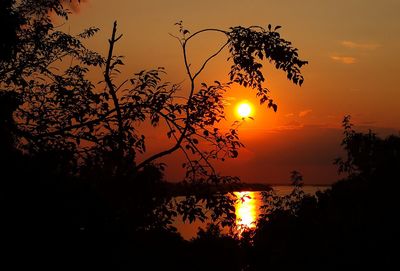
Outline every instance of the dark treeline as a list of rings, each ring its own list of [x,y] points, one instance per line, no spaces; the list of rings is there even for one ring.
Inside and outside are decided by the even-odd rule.
[[[302,269],[340,270],[350,267],[357,269],[373,267],[385,270],[395,264],[398,202],[397,185],[400,176],[400,136],[381,138],[372,133],[359,133],[354,130],[347,116],[344,121],[344,138],[342,144],[348,157],[336,160],[339,172],[346,175],[329,189],[314,196],[305,195],[301,188],[302,176],[293,171],[293,194],[280,198],[271,191],[264,193],[265,207],[256,229],[222,235],[221,226],[234,226],[234,201],[218,188],[223,187],[243,187],[233,178],[217,176],[197,144],[201,135],[223,146],[211,155],[216,159],[235,158],[241,145],[234,127],[225,135],[211,127],[223,117],[222,90],[227,87],[217,81],[215,86],[204,85],[183,106],[170,100],[176,87],[161,84],[158,71],[141,72],[131,80],[132,88],[116,96],[115,67],[124,64],[120,58],[112,56],[114,44],[120,39],[114,25],[108,57],[103,57],[85,48],[81,40],[94,34],[98,29],[89,29],[75,37],[54,29],[49,13],[67,19],[68,14],[59,0],[24,1],[0,1],[0,14],[5,38],[1,39],[0,70],[0,120],[1,222],[2,270],[273,270],[293,268]],[[262,65],[253,58],[246,58],[248,52],[257,54],[260,59],[268,58],[295,83],[303,83],[300,67],[307,63],[298,59],[296,50],[268,25],[268,29],[235,27],[223,32],[235,61],[231,73],[232,82],[252,87],[258,91],[258,97],[273,109],[277,108],[265,88],[261,87],[264,78],[260,71]],[[161,117],[176,128],[169,131],[169,135],[186,144],[158,154],[139,164],[135,160],[136,152],[145,152],[144,138],[132,123],[147,120],[157,127]],[[188,171],[185,183],[173,188],[164,180],[162,164],[157,164],[155,159],[180,148],[188,155],[197,155],[198,159],[190,159],[183,165]],[[205,220],[208,214],[212,222],[207,229],[201,229],[193,240],[184,240],[173,226],[173,220],[180,215],[185,221]],[[86,77],[87,72],[93,65],[104,68],[104,83],[97,89]],[[53,64],[66,56],[71,57],[80,63],[63,71],[54,68]],[[181,44],[185,50],[189,34],[180,21]],[[183,201],[174,201],[177,191],[187,195]],[[177,122],[183,114],[183,124]]]

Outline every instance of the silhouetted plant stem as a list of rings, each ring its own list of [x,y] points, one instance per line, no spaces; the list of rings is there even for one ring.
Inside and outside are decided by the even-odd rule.
[[[116,38],[117,23],[115,20],[113,27],[112,35],[109,41],[109,49],[108,56],[106,60],[106,66],[104,74],[105,81],[108,87],[110,95],[112,96],[112,98],[115,110],[116,110],[118,126],[118,134],[119,142],[118,151],[121,158],[122,159],[124,151],[124,134],[123,121],[119,101],[116,92],[114,84],[112,83],[110,75],[111,71],[111,63],[113,56],[113,52],[115,43],[123,36],[121,35]]]

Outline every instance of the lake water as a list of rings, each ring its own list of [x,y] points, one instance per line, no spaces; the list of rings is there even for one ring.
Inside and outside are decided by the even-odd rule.
[[[236,221],[236,227],[238,228],[245,227],[254,228],[256,220],[261,212],[261,206],[263,205],[261,191],[251,191],[246,192],[234,192],[237,197],[243,200],[238,200],[235,205]],[[186,222],[185,224],[181,219],[177,219],[174,225],[178,230],[184,238],[188,240],[196,236],[199,227],[203,228],[207,225],[207,221],[203,223],[199,221],[192,223]],[[273,188],[278,195],[283,196],[291,193],[293,186],[273,186]],[[318,191],[322,191],[328,188],[327,186],[304,186],[303,191],[307,194],[314,194]]]

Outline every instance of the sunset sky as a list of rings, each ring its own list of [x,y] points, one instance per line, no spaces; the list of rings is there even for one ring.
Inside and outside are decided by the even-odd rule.
[[[242,127],[240,136],[246,146],[237,159],[218,166],[222,173],[239,176],[246,182],[284,183],[289,181],[290,170],[302,171],[305,183],[331,183],[338,178],[332,161],[340,155],[341,129],[340,125],[344,115],[351,114],[356,127],[364,131],[370,127],[380,135],[400,132],[400,91],[399,87],[400,69],[400,0],[344,0],[328,1],[312,0],[296,1],[292,0],[280,1],[255,0],[249,1],[232,0],[228,1],[204,0],[200,1],[172,0],[135,1],[131,0],[85,0],[63,28],[74,34],[92,25],[101,28],[101,33],[87,43],[90,48],[105,54],[107,47],[107,39],[111,32],[113,20],[118,20],[118,31],[124,35],[114,53],[125,56],[125,66],[121,79],[140,70],[163,66],[167,72],[165,80],[175,82],[186,80],[179,43],[168,33],[177,34],[178,29],[173,23],[182,20],[185,27],[192,32],[205,28],[226,28],[239,25],[243,26],[258,25],[265,27],[269,24],[283,26],[279,33],[299,49],[300,58],[310,61],[303,71],[305,82],[301,88],[288,82],[284,73],[265,63],[265,72],[271,95],[278,104],[278,112],[257,106],[253,91],[234,86],[227,94],[232,105],[227,107],[227,115],[230,120],[235,119],[234,108],[239,101],[246,100],[254,103],[255,120],[246,122]],[[189,49],[189,55],[193,67],[220,46],[223,37],[215,34],[198,37]],[[208,82],[229,80],[227,74],[230,66],[225,52],[211,62],[201,79]],[[176,180],[180,178],[178,158],[179,154],[166,159],[169,164],[167,171],[167,179]],[[150,152],[162,147],[150,144],[159,140],[159,133],[148,130]]]

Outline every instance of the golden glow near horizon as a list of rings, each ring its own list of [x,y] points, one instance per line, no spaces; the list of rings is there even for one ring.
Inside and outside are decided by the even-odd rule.
[[[227,6],[226,1],[187,1],[183,0],[167,1],[158,0],[146,1],[116,0],[111,6],[108,0],[87,1],[80,5],[80,12],[72,14],[68,23],[62,27],[69,33],[78,33],[92,25],[102,30],[92,38],[84,42],[88,47],[103,54],[107,53],[108,40],[114,20],[118,20],[118,32],[124,36],[117,44],[115,54],[125,56],[125,65],[117,81],[121,82],[136,72],[162,66],[167,72],[161,80],[176,83],[186,81],[182,86],[182,95],[187,95],[187,76],[182,59],[182,51],[177,40],[168,34],[179,35],[179,28],[173,24],[182,19],[185,27],[192,33],[209,27],[227,30],[232,26],[259,25],[265,27],[269,24],[283,26],[278,32],[298,49],[300,57],[311,62],[302,70],[305,80],[301,88],[288,80],[284,72],[276,70],[268,61],[263,61],[266,80],[265,87],[271,90],[271,96],[279,107],[276,113],[265,105],[259,105],[254,90],[235,85],[229,91],[231,107],[226,111],[229,123],[242,119],[237,110],[238,103],[246,99],[252,103],[253,111],[249,114],[256,119],[240,127],[240,138],[247,148],[241,148],[238,159],[229,159],[218,167],[222,174],[239,176],[243,181],[258,181],[269,180],[287,182],[288,173],[295,168],[306,174],[308,183],[336,181],[336,169],[330,161],[340,153],[341,123],[345,115],[351,114],[357,130],[358,123],[381,134],[387,131],[397,132],[400,128],[400,121],[398,75],[400,71],[400,35],[391,35],[400,31],[400,1],[393,0],[379,1],[354,0],[322,1],[264,1],[260,0],[248,1],[231,0]],[[225,35],[216,32],[197,36],[190,43],[188,55],[192,69],[196,70],[224,43]],[[225,48],[219,57],[210,62],[201,74],[199,80],[206,83],[229,81],[230,61],[225,61],[229,50]],[[165,133],[147,126],[140,132],[146,135],[148,150],[145,156],[170,148],[170,141],[165,139]],[[168,163],[165,179],[178,180],[184,176],[181,167],[183,155],[175,154],[162,161]],[[96,74],[93,82],[101,81],[101,73]],[[287,10],[288,5],[297,12],[295,16]]]
[[[256,201],[254,192],[234,192],[238,199],[235,205],[236,225],[239,231],[240,232],[247,228],[253,228],[256,226],[257,214]]]
[[[253,112],[253,110],[252,106],[249,102],[245,101],[243,101],[238,105],[236,110],[238,115],[242,118],[250,117]]]

